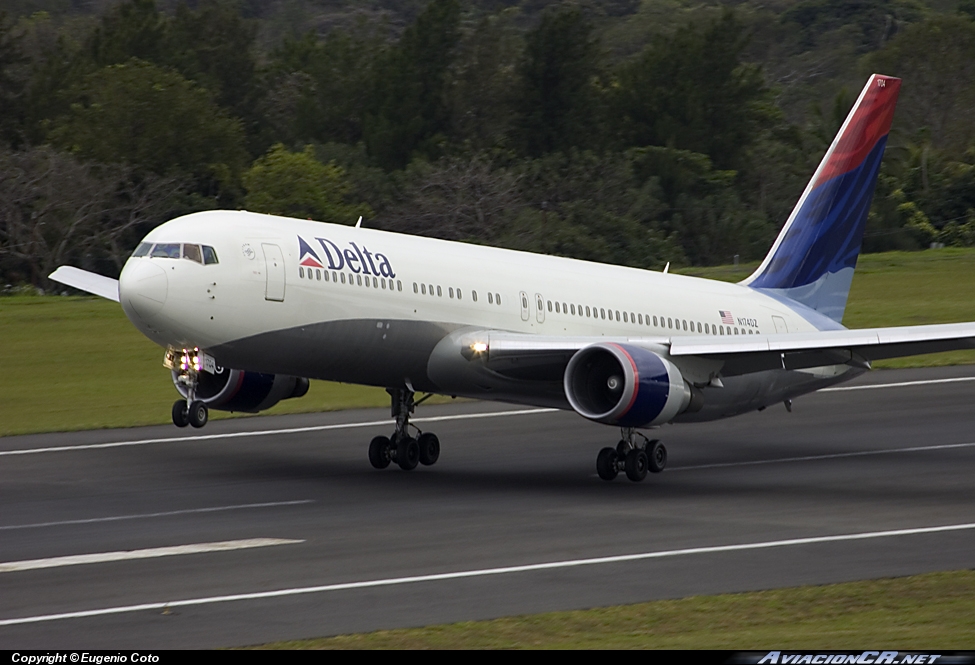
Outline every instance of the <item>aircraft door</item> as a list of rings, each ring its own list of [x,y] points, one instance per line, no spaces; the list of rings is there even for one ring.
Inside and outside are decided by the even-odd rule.
[[[538,323],[544,323],[545,318],[544,297],[540,294],[536,294],[536,316]]]
[[[530,306],[528,298],[527,293],[522,290],[519,295],[521,308],[521,319],[524,321],[528,321],[530,317]]]
[[[285,265],[282,252],[279,246],[274,244],[262,243],[265,259],[266,281],[266,300],[282,302],[285,296]]]

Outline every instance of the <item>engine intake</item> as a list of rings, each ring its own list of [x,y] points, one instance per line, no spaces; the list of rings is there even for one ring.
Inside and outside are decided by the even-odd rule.
[[[570,360],[565,371],[563,383],[566,396],[574,410],[590,420],[623,427],[643,427],[666,423],[684,411],[700,407],[700,394],[684,380],[678,368],[668,360],[653,352],[636,346],[611,343],[597,343],[579,350]]]
[[[201,371],[198,375],[196,398],[202,401],[211,409],[227,411],[255,413],[270,408],[282,400],[304,396],[309,388],[309,381],[305,378],[282,375],[269,374],[218,367],[216,373]],[[177,380],[179,373],[175,368],[173,374],[173,383],[182,396],[187,397],[187,387]]]

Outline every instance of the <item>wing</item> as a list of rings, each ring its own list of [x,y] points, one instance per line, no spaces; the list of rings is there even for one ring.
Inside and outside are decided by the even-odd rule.
[[[114,301],[119,303],[119,295],[118,280],[69,266],[61,266],[49,275],[50,279],[74,288]]]
[[[826,331],[819,332],[737,336],[569,337],[542,336],[496,331],[469,331],[458,341],[469,346],[460,350],[469,360],[476,355],[493,371],[514,378],[553,378],[561,373],[573,355],[582,348],[598,342],[629,344],[658,352],[663,351],[678,365],[696,364],[708,375],[734,376],[772,369],[799,369],[841,364],[863,367],[876,360],[946,351],[975,348],[975,322],[953,324]]]

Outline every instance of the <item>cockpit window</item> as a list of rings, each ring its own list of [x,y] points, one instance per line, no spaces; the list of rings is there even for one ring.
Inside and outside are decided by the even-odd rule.
[[[150,256],[154,258],[171,258],[176,259],[180,258],[180,243],[159,243],[154,246]]]
[[[152,243],[141,242],[134,251],[132,255],[134,257],[143,257],[149,254],[149,252],[152,247]]]
[[[184,244],[182,257],[202,264],[203,262],[200,246],[193,244]]]
[[[204,264],[209,265],[218,263],[217,253],[213,247],[204,245],[202,246],[203,260]]]

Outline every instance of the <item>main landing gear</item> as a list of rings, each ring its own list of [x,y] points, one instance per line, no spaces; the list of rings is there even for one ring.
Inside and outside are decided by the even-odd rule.
[[[395,430],[390,437],[380,436],[374,437],[369,446],[369,461],[375,469],[385,469],[391,462],[395,462],[404,470],[412,470],[419,464],[430,466],[437,462],[440,452],[440,444],[437,436],[429,432],[423,432],[408,421],[416,406],[427,399],[428,395],[414,402],[414,391],[406,389],[388,389],[391,399],[391,414],[395,421]],[[411,426],[419,435],[414,439],[409,432]]]
[[[626,475],[631,481],[638,482],[643,480],[648,472],[659,473],[665,468],[667,459],[666,447],[658,440],[651,440],[632,428],[621,428],[622,437],[616,448],[606,447],[599,452],[596,465],[599,477],[608,481],[615,479],[620,471],[625,471]]]
[[[196,393],[201,365],[199,349],[183,349],[178,356],[175,350],[171,349],[167,351],[164,365],[177,371],[177,382],[186,387],[186,398],[175,401],[172,410],[172,418],[174,425],[181,428],[191,424],[194,428],[202,428],[208,421],[208,408],[204,402],[196,399]]]

